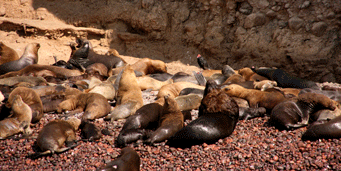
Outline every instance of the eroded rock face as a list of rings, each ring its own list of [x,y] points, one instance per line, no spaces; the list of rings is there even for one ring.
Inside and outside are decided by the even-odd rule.
[[[202,54],[215,69],[220,69],[225,63],[236,69],[248,66],[260,66],[279,67],[296,76],[314,81],[318,81],[328,73],[328,77],[324,77],[323,80],[330,78],[339,82],[341,77],[339,72],[341,56],[340,49],[341,1],[329,0],[322,1],[318,0],[301,1],[289,0],[279,0],[275,1],[265,0],[186,0],[180,1],[134,0],[100,1],[87,0],[79,1],[69,0],[57,1],[27,0],[27,3],[20,4],[20,8],[11,8],[10,2],[4,2],[0,15],[7,17],[17,18],[18,13],[25,17],[33,19],[47,20],[52,17],[45,13],[52,13],[56,17],[70,24],[77,26],[93,27],[107,30],[111,33],[107,35],[107,45],[118,50],[120,54],[141,57],[148,57],[167,61],[180,60],[184,63],[197,65],[195,57],[198,53]],[[28,4],[32,1],[32,7]],[[2,12],[6,9],[13,9]]]

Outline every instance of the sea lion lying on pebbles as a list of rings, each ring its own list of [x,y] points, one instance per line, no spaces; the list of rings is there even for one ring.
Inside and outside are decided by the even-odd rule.
[[[139,171],[140,169],[140,158],[136,151],[133,149],[129,147],[126,147],[121,150],[121,154],[116,159],[109,163],[104,167],[103,166],[100,170],[99,168],[98,171]]]
[[[30,125],[32,118],[32,111],[30,107],[23,101],[20,95],[16,95],[10,100],[12,100],[11,104],[13,113],[10,117],[0,121],[0,139],[3,139],[8,137],[19,133],[23,133],[26,135],[32,134],[32,130],[30,129]]]

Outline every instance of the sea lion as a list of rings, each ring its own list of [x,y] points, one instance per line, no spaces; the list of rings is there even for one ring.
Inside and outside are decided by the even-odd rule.
[[[199,117],[195,120],[191,122],[186,126],[169,138],[166,144],[170,146],[184,148],[199,144],[206,143],[214,143],[220,139],[231,135],[238,121],[239,115],[239,111],[237,103],[224,91],[221,90],[216,83],[212,80],[208,80],[205,89],[204,97],[199,108]]]
[[[12,77],[0,79],[0,85],[5,85],[12,86],[21,82],[26,82],[32,84],[34,86],[38,86],[47,85],[49,84],[45,79],[41,77],[25,76],[15,76],[17,77]]]
[[[222,74],[222,70],[205,70],[201,71],[202,74],[205,78],[210,77],[214,74]]]
[[[239,74],[235,74],[233,75],[232,75],[221,84],[222,85],[236,84],[237,83],[246,82],[246,80]]]
[[[36,158],[40,156],[50,154],[54,154],[55,152],[60,153],[64,152],[78,145],[75,145],[71,146],[76,140],[76,132],[78,129],[81,122],[82,121],[77,118],[73,117],[66,120],[55,120],[51,121],[42,128],[39,132],[36,142],[41,151],[30,157],[35,158]],[[67,147],[62,147],[65,143]]]
[[[164,100],[165,100],[163,108],[162,115],[159,122],[159,126],[144,143],[148,143],[152,144],[162,142],[164,141],[173,135],[178,131],[183,128],[184,124],[184,117],[180,110],[180,109],[175,99],[169,96],[164,96]]]
[[[106,98],[99,94],[95,93],[81,93],[76,96],[76,97],[65,100],[58,105],[57,113],[61,113],[63,111],[70,110],[74,110],[78,112],[84,111],[84,115],[83,113],[82,118],[83,121],[88,120],[92,120],[106,116],[110,111],[111,107]]]
[[[332,99],[333,100],[340,102],[341,102],[341,93],[337,91],[327,90],[318,90],[311,88],[304,88],[306,89],[302,89],[299,93],[299,95],[302,94],[310,92],[313,93],[321,94],[326,96]]]
[[[312,81],[302,79],[291,75],[285,71],[281,69],[267,68],[263,68],[255,69],[257,68],[252,68],[253,71],[260,75],[268,78],[271,80],[276,81],[279,87],[286,88],[297,88],[301,89],[306,88],[313,88],[320,89],[316,83]]]
[[[121,150],[121,154],[116,159],[109,163],[104,167],[98,170],[100,171],[139,171],[140,169],[140,158],[139,156],[135,150],[129,147],[126,147]]]
[[[7,46],[2,42],[0,42],[0,65],[1,65],[8,62],[18,60],[19,58],[19,57],[16,51],[13,49]]]
[[[168,84],[172,84],[173,83],[173,79],[170,79],[166,81],[159,81],[155,79],[148,76],[140,76],[142,77],[137,77],[137,82],[139,86],[142,91],[145,90],[149,89],[150,90],[154,90],[154,91],[158,90],[163,86]]]
[[[202,96],[195,94],[189,94],[187,95],[177,96],[175,99],[179,107],[180,111],[192,110],[193,109],[198,109],[201,103],[202,97]]]
[[[246,67],[238,70],[238,74],[239,74],[247,81],[260,81],[267,80],[269,79],[265,77],[258,74],[251,70],[251,68]]]
[[[204,91],[205,90],[194,88],[185,88],[181,90],[179,94],[179,96],[191,94],[195,94],[201,97],[203,97]]]
[[[0,76],[0,80],[1,78],[5,78],[19,76],[43,76],[41,77],[48,76],[53,76],[59,78],[66,79],[67,77],[78,76],[84,74],[78,70],[72,70],[59,67],[55,66],[45,65],[36,64],[32,64],[18,71],[9,72],[5,74]]]
[[[112,121],[119,119],[127,118],[129,116],[135,113],[137,109],[144,105],[143,104],[142,93],[137,81],[134,71],[131,66],[132,65],[127,65],[124,70],[120,79],[117,93],[116,97],[117,103],[116,101],[116,106],[114,109],[106,118],[107,119],[111,118]]]
[[[223,89],[229,96],[242,98],[248,101],[251,108],[264,107],[268,110],[270,110],[274,107],[279,103],[283,101],[287,100],[281,92],[277,91],[268,92],[252,89],[247,89],[239,85],[235,84],[231,84],[224,87]]]
[[[70,58],[69,63],[73,60],[77,61],[80,64],[84,67],[87,67],[92,64],[97,63],[101,63],[105,65],[107,67],[108,71],[111,71],[111,69],[123,66],[127,65],[126,64],[126,62],[121,58],[117,56],[111,54],[114,54],[112,53],[108,53],[111,55],[105,55],[97,54],[97,53],[93,51],[92,46],[90,41],[82,39],[77,39],[78,46],[80,46],[72,55]]]
[[[92,88],[85,90],[85,92],[92,93],[97,93],[103,95],[106,99],[110,100],[114,100],[116,93],[116,91],[113,83],[106,81],[103,82],[97,85]]]
[[[167,72],[167,68],[165,63],[163,61],[159,60],[155,60],[148,58],[143,58],[139,60],[132,65],[133,70],[141,72],[144,75],[152,74],[157,73],[165,73]]]
[[[302,127],[307,126],[309,121],[310,115],[322,109],[326,109],[335,110],[338,106],[337,102],[323,95],[314,93],[304,93],[306,94],[298,95],[297,99],[293,99],[288,101],[284,101],[275,106],[271,112],[269,123],[273,125],[278,129],[293,129]]]
[[[109,71],[105,65],[101,63],[95,63],[93,64],[92,64],[86,67],[86,68],[85,72],[90,75],[95,75],[109,77],[112,72],[107,72]]]
[[[157,80],[162,81],[166,81],[172,78],[173,76],[173,74],[167,73],[156,73],[152,74],[149,74],[148,76]]]
[[[30,107],[23,101],[20,95],[15,95],[11,100],[13,114],[10,117],[0,121],[0,139],[3,139],[8,137],[22,132],[26,135],[32,134],[32,130],[30,129],[30,125],[32,118],[32,111]]]
[[[322,122],[310,125],[308,127],[306,131],[302,136],[302,140],[308,140],[327,139],[332,139],[337,138],[335,139],[341,138],[341,116],[340,116],[328,121],[326,120]]]
[[[257,89],[263,91],[267,89],[276,87],[277,86],[277,82],[269,80],[264,80],[260,81],[255,81],[253,82],[254,88],[255,89]]]
[[[34,64],[37,64],[38,60],[38,51],[40,47],[40,44],[38,43],[31,43],[27,45],[23,54],[18,60],[8,62],[0,65],[0,75],[6,74],[6,73],[14,71],[18,71],[26,67],[27,66]]]
[[[81,135],[83,139],[90,141],[96,141],[100,139],[103,136],[101,132],[101,129],[93,123],[92,123],[88,121],[84,121],[80,124],[79,128],[81,129]]]
[[[43,116],[44,115],[43,110],[43,105],[41,100],[39,96],[33,89],[24,87],[17,87],[10,93],[6,106],[9,108],[13,105],[12,102],[14,98],[16,95],[20,95],[22,99],[32,110],[32,118],[31,122],[34,123],[38,122]]]
[[[195,76],[182,72],[178,72],[174,74],[171,78],[175,84],[175,82],[190,82],[195,84],[199,84]]]
[[[178,82],[176,83],[170,84],[162,86],[159,91],[157,97],[158,99],[163,97],[169,94],[170,96],[170,97],[174,98],[178,96],[181,91],[182,90],[186,88],[195,88],[203,90],[206,87],[198,85],[193,83],[187,82]]]
[[[158,123],[162,114],[163,108],[164,99],[151,103],[147,104],[138,109],[135,114],[128,117],[121,130],[116,140],[116,142],[119,147],[123,147],[127,145],[140,139],[142,139],[146,137],[147,133],[145,129],[150,129],[150,130],[154,129],[158,127]]]

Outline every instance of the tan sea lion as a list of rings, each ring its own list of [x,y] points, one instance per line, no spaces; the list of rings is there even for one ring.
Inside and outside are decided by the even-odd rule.
[[[114,109],[106,118],[107,119],[111,118],[112,121],[119,119],[127,118],[129,116],[135,113],[143,104],[142,93],[137,81],[134,71],[131,65],[127,65],[124,70],[120,79],[116,98],[116,106]]]
[[[73,98],[68,99],[60,103],[58,106],[57,112],[60,113],[63,111],[70,110],[76,110],[73,112],[80,112],[84,111],[84,113],[82,116],[82,120],[92,120],[106,116],[110,111],[111,107],[106,98],[99,94],[95,93],[80,93],[80,94]]]
[[[21,82],[25,82],[30,83],[34,86],[37,86],[48,85],[48,83],[45,79],[41,77],[25,76],[15,76],[17,77],[12,77],[0,79],[0,85],[5,85],[12,86]]]
[[[267,89],[276,87],[277,85],[278,84],[274,81],[268,80],[263,80],[261,81],[255,81],[253,82],[254,88],[255,89],[257,89],[263,91]]]
[[[168,84],[172,84],[174,80],[170,79],[166,81],[159,81],[155,79],[148,76],[140,76],[142,77],[137,77],[137,82],[142,91],[144,90],[151,89],[149,90],[154,90],[154,91],[158,90],[163,86]]]
[[[242,75],[245,80],[248,81],[259,81],[268,80],[268,78],[264,77],[260,75],[259,75],[253,71],[252,72],[251,68],[246,67],[238,70],[238,74]]]
[[[159,91],[157,97],[158,99],[163,97],[169,94],[170,96],[170,97],[174,98],[178,96],[183,89],[188,88],[195,88],[200,89],[202,90],[206,88],[203,86],[198,85],[193,83],[187,82],[176,82],[178,83],[169,84],[162,86]]]
[[[135,72],[138,72],[144,75],[159,73],[165,73],[167,72],[167,68],[165,63],[163,61],[159,60],[155,60],[148,58],[141,58],[143,59],[139,59],[138,61],[131,65],[131,66]],[[120,67],[113,69],[112,75],[116,75],[125,67]]]
[[[16,95],[20,95],[22,99],[32,110],[32,118],[31,122],[34,123],[38,122],[43,116],[44,115],[43,110],[43,105],[41,100],[39,96],[33,89],[24,87],[17,87],[10,93],[6,106],[9,108],[13,105],[12,102],[14,98]]]
[[[30,107],[25,103],[23,101],[20,95],[15,95],[11,100],[13,114],[10,117],[0,121],[0,139],[3,139],[8,137],[19,133],[23,133],[26,135],[32,134],[32,130],[30,129],[30,125],[32,118],[32,111]]]
[[[37,64],[38,60],[38,51],[40,47],[40,44],[38,43],[31,43],[27,45],[23,54],[18,60],[11,61],[0,65],[0,75],[6,74],[6,73],[14,71],[18,71],[26,67],[27,66],[34,64]]]
[[[13,49],[7,46],[2,42],[0,42],[0,65],[1,65],[8,62],[18,60],[19,58],[19,57],[16,51]]]

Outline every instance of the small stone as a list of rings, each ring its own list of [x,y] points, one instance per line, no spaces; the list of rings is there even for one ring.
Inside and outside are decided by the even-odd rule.
[[[300,8],[304,9],[309,7],[311,3],[309,2],[311,1],[305,1],[301,6]]]
[[[312,34],[314,34],[314,35],[319,37],[323,35],[324,35],[325,32],[328,26],[327,25],[325,22],[316,22],[318,23],[314,23],[311,29]]]
[[[247,15],[251,14],[253,9],[251,5],[246,1],[247,2],[242,2],[240,6],[239,11],[243,14]]]
[[[248,15],[245,20],[244,27],[247,28],[252,28],[252,27],[264,25],[266,21],[265,15],[261,13],[254,13],[249,15]]]
[[[304,22],[305,21],[300,18],[296,16],[291,18],[290,18],[288,22],[289,28],[294,31],[296,31],[300,29],[302,26],[303,28]]]

